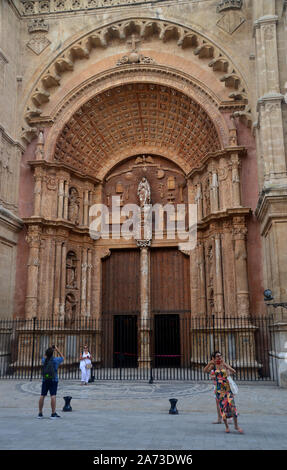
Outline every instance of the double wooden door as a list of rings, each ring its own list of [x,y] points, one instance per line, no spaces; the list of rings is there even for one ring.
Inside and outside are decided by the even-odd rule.
[[[151,347],[150,351],[154,366],[159,367],[168,367],[180,365],[186,336],[184,320],[190,312],[189,258],[184,255],[176,248],[150,248],[150,255],[149,269],[150,277],[150,316],[148,327],[150,331]],[[122,367],[136,367],[140,352],[140,336],[139,332],[140,320],[140,249],[128,250],[112,250],[110,257],[102,261],[102,302],[103,334],[103,353],[105,366]]]

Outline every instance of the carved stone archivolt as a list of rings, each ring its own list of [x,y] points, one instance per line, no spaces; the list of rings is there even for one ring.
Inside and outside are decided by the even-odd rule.
[[[210,58],[209,66],[211,70],[224,72],[220,79],[231,91],[230,97],[238,99],[241,94],[246,99],[246,87],[242,78],[236,70],[235,64],[231,63],[230,59],[222,50],[199,33],[171,22],[151,19],[140,20],[136,18],[125,21],[115,22],[100,29],[90,32],[61,52],[47,68],[43,73],[31,94],[26,111],[26,117],[30,123],[31,110],[35,109],[36,114],[40,116],[42,112],[42,106],[50,100],[50,94],[54,92],[56,85],[61,86],[61,77],[65,71],[72,71],[74,68],[74,62],[79,59],[89,59],[91,49],[95,47],[107,47],[110,42],[114,42],[116,37],[120,41],[125,38],[127,39],[136,34],[143,43],[150,36],[157,35],[158,39],[164,41],[174,39],[179,47],[184,49],[191,48],[196,56],[200,59]],[[132,51],[131,55],[127,54],[124,59],[120,59],[120,64],[141,65],[146,66],[154,63],[153,58],[143,56],[136,51]]]

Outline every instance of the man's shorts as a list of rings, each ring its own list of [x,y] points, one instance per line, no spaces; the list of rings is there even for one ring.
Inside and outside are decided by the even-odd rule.
[[[51,396],[56,396],[57,393],[58,381],[52,380],[46,380],[42,382],[42,387],[41,394],[42,396],[46,396],[49,391]]]

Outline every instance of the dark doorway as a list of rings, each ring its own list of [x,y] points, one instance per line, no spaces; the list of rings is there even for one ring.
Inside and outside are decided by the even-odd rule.
[[[154,315],[154,336],[155,340],[154,347],[154,361],[155,367],[180,367],[180,328],[179,315],[170,314],[166,315]]]
[[[114,315],[114,322],[114,366],[115,368],[124,367],[137,367],[137,361],[138,357],[137,348],[137,315]]]

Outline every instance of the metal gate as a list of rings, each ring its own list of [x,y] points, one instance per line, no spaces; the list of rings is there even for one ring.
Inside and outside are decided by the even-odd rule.
[[[79,365],[79,357],[82,346],[87,343],[91,352],[93,365],[92,380],[143,380],[147,381],[168,380],[206,380],[210,378],[202,371],[209,359],[213,350],[221,350],[225,360],[237,371],[236,379],[244,381],[277,381],[274,355],[275,344],[272,332],[273,319],[264,317],[249,319],[241,318],[191,317],[185,312],[154,313],[151,319],[143,321],[137,312],[132,313],[111,314],[109,318],[93,319],[81,319],[69,324],[62,321],[48,320],[0,320],[0,377],[6,379],[41,379],[41,359],[49,346],[55,343],[66,358],[59,370],[59,377],[63,379],[78,380],[80,376]]]

